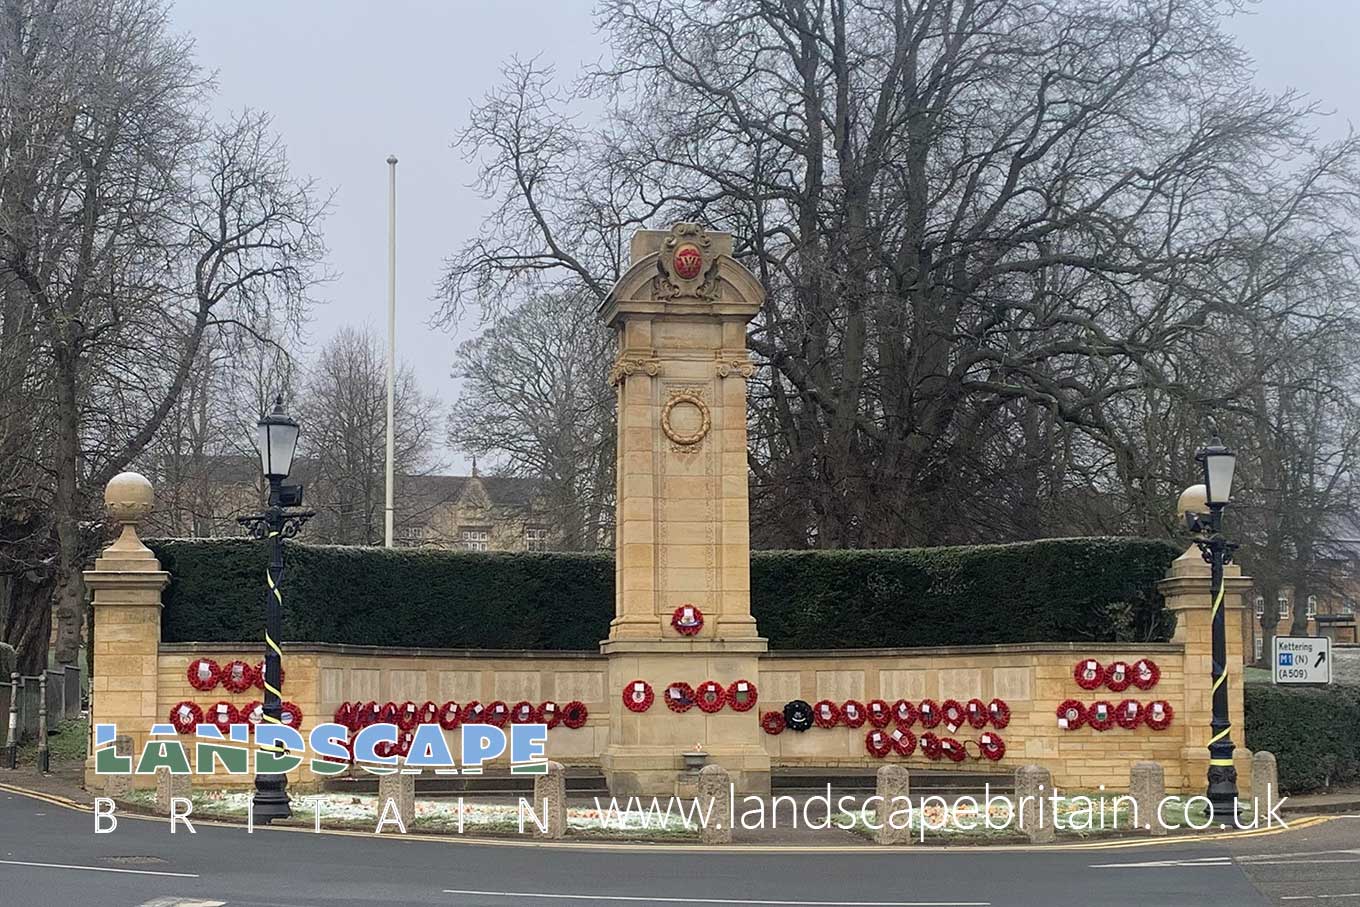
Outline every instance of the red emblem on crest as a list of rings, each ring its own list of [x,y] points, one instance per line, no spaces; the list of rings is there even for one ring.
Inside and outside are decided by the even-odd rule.
[[[693,245],[684,245],[677,249],[673,258],[673,266],[677,275],[685,279],[693,279],[699,275],[702,265],[702,257],[698,248]]]

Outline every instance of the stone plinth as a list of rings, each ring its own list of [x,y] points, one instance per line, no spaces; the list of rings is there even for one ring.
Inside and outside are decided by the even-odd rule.
[[[170,580],[151,551],[139,540],[136,526],[152,511],[153,495],[149,481],[135,473],[122,473],[110,481],[105,496],[109,519],[122,527],[119,538],[95,561],[94,569],[84,573],[85,583],[92,593],[95,630],[93,640],[95,672],[91,679],[90,700],[91,724],[112,723],[132,740],[132,751],[140,752],[153,724],[168,720],[158,709],[158,648],[160,641],[161,592]],[[91,755],[86,764],[86,786],[94,790],[102,786]],[[140,775],[132,783],[149,788],[154,780]]]
[[[1277,761],[1275,755],[1267,751],[1257,751],[1252,755],[1251,768],[1251,784],[1252,796],[1257,815],[1269,809],[1271,804],[1278,802],[1281,798],[1279,785]]]
[[[1033,844],[1051,843],[1056,837],[1056,825],[1049,801],[1053,788],[1051,774],[1047,769],[1036,765],[1025,765],[1016,770],[1015,789],[1016,806],[1019,816],[1019,826],[1022,832],[1027,835]]]
[[[389,800],[394,802],[396,811],[400,816],[402,824],[409,829],[415,817],[415,775],[398,772],[381,775],[379,781],[377,815],[382,819]],[[394,833],[397,827],[389,822],[383,826],[384,833]]]
[[[880,798],[875,823],[880,826],[874,833],[876,843],[885,845],[908,844],[911,840],[911,830],[909,824],[902,828],[892,828],[888,820],[894,812],[904,809],[909,801],[910,792],[909,771],[905,766],[891,764],[880,767],[876,774],[876,795]]]
[[[559,839],[565,837],[567,829],[567,821],[565,769],[561,763],[549,761],[547,772],[535,778],[534,782],[533,801],[535,813],[546,828],[544,832],[535,827],[536,834],[551,839]]]
[[[614,794],[670,794],[683,767],[681,753],[698,744],[731,773],[741,792],[767,792],[770,760],[761,742],[757,712],[671,713],[661,699],[669,683],[757,681],[760,655],[767,649],[750,613],[746,380],[755,373],[746,348],[746,325],[762,305],[763,292],[757,280],[732,258],[732,237],[679,223],[667,231],[638,231],[631,243],[632,264],[601,307],[601,318],[618,333],[619,356],[610,374],[617,391],[616,615],[600,650],[610,657],[609,690],[615,700],[630,681],[650,682],[658,699],[646,714],[614,708],[602,766]],[[703,617],[688,634],[672,624],[673,613],[686,605]]]
[[[133,789],[133,776],[124,774],[94,775],[93,756],[87,766],[87,789],[102,791],[103,796],[118,799],[125,798]],[[130,735],[120,734],[114,738],[113,747],[115,753],[120,756],[134,756],[133,739]]]
[[[708,821],[701,830],[701,839],[704,844],[727,844],[733,841],[733,816],[731,810],[731,778],[726,770],[718,765],[707,765],[699,773],[699,787],[700,815],[707,815]]]
[[[157,814],[170,816],[172,805],[172,801],[176,798],[190,798],[192,791],[192,779],[190,775],[176,774],[172,773],[167,767],[162,766],[156,769],[156,790],[154,803]]]
[[[1166,796],[1165,771],[1159,763],[1147,761],[1136,762],[1130,771],[1130,794],[1137,808],[1137,821],[1139,830],[1145,831],[1154,836],[1162,836],[1167,834],[1167,829],[1159,814],[1160,805]]]

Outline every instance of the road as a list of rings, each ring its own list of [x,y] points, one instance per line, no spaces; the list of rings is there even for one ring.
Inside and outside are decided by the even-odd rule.
[[[1339,819],[1286,833],[1231,841],[1191,842],[1129,848],[967,849],[919,848],[886,852],[713,852],[665,847],[555,847],[518,844],[497,845],[281,830],[198,825],[196,834],[170,833],[167,823],[124,816],[114,834],[96,835],[91,814],[0,791],[0,904],[4,907],[322,907],[389,905],[457,905],[461,907],[546,907],[550,905],[782,905],[786,907],[987,907],[1007,905],[1204,905],[1360,905],[1360,818]]]

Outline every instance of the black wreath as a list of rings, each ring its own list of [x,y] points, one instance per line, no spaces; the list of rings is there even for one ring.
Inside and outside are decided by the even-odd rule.
[[[784,707],[783,711],[786,727],[792,730],[802,732],[810,728],[814,721],[812,706],[804,700],[793,700]]]

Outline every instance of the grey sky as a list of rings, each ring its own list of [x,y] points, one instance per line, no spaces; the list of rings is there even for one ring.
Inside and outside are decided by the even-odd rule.
[[[450,0],[443,2],[337,0],[180,0],[174,11],[174,25],[196,38],[199,62],[219,75],[218,107],[225,113],[246,106],[269,110],[287,143],[294,168],[336,190],[334,213],[325,227],[332,267],[341,276],[321,291],[327,303],[316,312],[310,338],[313,349],[342,324],[368,324],[381,333],[386,327],[386,156],[399,155],[398,222],[398,355],[415,367],[423,386],[449,403],[458,391],[449,371],[455,342],[475,332],[475,322],[464,323],[457,338],[427,327],[442,258],[477,231],[486,204],[468,187],[475,171],[449,143],[464,122],[471,102],[498,82],[500,62],[512,55],[543,57],[569,78],[582,62],[602,56],[590,0]],[[1297,87],[1338,113],[1319,127],[1324,138],[1338,137],[1360,117],[1360,56],[1353,52],[1360,29],[1360,3],[1349,0],[1266,0],[1227,25],[1257,61],[1259,83],[1272,90]],[[448,456],[455,472],[466,466],[459,456]]]

